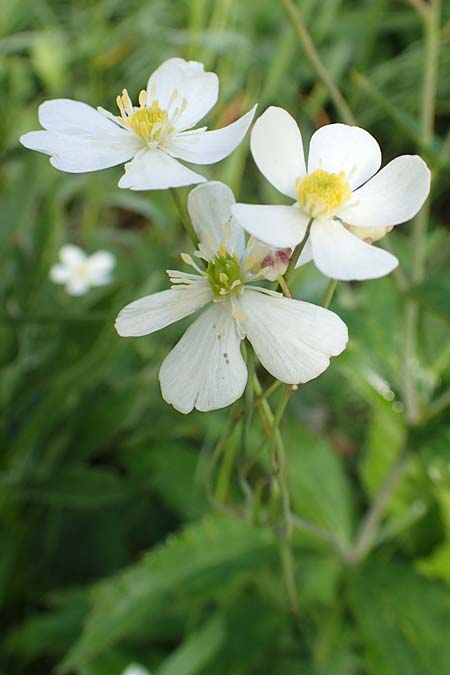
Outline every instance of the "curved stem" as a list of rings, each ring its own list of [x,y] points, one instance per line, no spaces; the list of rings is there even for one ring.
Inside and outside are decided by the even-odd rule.
[[[189,216],[188,212],[183,203],[179,193],[176,188],[170,188],[170,191],[178,212],[181,221],[186,232],[188,236],[192,242],[196,249],[198,245],[197,237]]]

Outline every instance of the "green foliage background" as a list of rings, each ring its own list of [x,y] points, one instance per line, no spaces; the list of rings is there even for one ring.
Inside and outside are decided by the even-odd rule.
[[[157,380],[158,366],[183,329],[178,325],[147,338],[123,340],[114,333],[113,320],[121,306],[165,285],[163,269],[176,267],[180,250],[189,250],[168,193],[132,193],[116,188],[121,168],[85,175],[62,174],[51,167],[45,157],[19,147],[19,134],[37,128],[37,106],[46,98],[69,97],[114,110],[116,95],[126,86],[134,98],[161,61],[174,55],[197,59],[220,74],[220,101],[207,120],[211,128],[225,124],[259,100],[259,112],[272,103],[291,110],[307,138],[316,127],[339,118],[278,1],[196,0],[3,0],[0,16],[1,270],[0,361],[1,438],[0,475],[0,675],[45,675],[55,672],[83,675],[119,675],[129,662],[141,662],[155,675],[317,675],[430,675],[450,673],[450,435],[446,404],[450,382],[448,209],[445,202],[450,172],[450,7],[444,3],[441,27],[436,125],[432,143],[422,147],[419,119],[424,56],[423,23],[411,3],[385,0],[302,0],[298,4],[325,65],[342,89],[358,122],[379,138],[385,162],[400,153],[422,153],[434,174],[425,284],[402,291],[395,276],[359,284],[339,284],[332,306],[350,325],[351,346],[319,380],[301,388],[292,398],[283,430],[289,454],[290,483],[294,512],[330,532],[336,547],[298,529],[293,538],[299,617],[291,615],[282,576],[276,530],[256,516],[270,509],[270,461],[259,456],[248,479],[253,491],[252,523],[215,510],[205,497],[208,461],[230,413],[179,415],[161,400]],[[115,284],[72,299],[47,279],[62,242],[77,242],[90,252],[106,247],[118,256]],[[404,446],[410,457],[369,553],[353,564],[345,557],[363,516]],[[414,379],[423,404],[419,424],[408,428],[402,398],[403,310],[406,298],[414,298],[422,309]],[[243,200],[278,203],[280,198],[254,168],[246,141],[228,160],[207,169],[209,176],[227,182]],[[218,471],[218,492],[224,502],[241,508],[245,496],[229,458],[240,448],[239,433],[232,437]],[[309,265],[295,277],[301,298],[320,303],[327,281]],[[411,223],[399,227],[388,237],[408,279],[411,263]],[[261,442],[257,416],[248,443],[254,454]]]

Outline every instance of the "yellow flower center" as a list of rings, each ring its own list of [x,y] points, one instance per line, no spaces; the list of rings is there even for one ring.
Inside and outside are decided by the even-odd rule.
[[[220,244],[218,253],[214,259],[209,261],[207,269],[205,273],[215,297],[221,299],[231,294],[242,290],[243,279],[240,264],[236,254],[230,254],[227,250],[224,244]]]
[[[121,115],[117,118],[120,124],[136,133],[141,139],[147,143],[152,142],[158,142],[162,137],[172,133],[175,129],[170,123],[167,111],[161,109],[157,100],[154,100],[148,107],[147,102],[147,92],[143,89],[139,95],[139,108],[133,107],[131,100],[128,94],[127,90],[123,90],[122,95],[117,97],[117,102]]]
[[[331,173],[321,169],[317,170],[297,181],[296,188],[298,196],[298,202],[311,217],[318,217],[334,213],[337,209],[345,204],[351,198],[351,189],[345,178],[345,173],[342,171],[338,173]]]

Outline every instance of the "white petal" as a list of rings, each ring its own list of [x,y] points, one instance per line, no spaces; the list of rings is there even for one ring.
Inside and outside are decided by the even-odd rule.
[[[114,255],[107,251],[98,251],[98,252],[90,256],[88,260],[89,275],[92,283],[106,283],[105,279],[110,280],[110,274],[116,263],[116,260]]]
[[[298,208],[290,206],[251,205],[238,203],[232,209],[233,215],[243,228],[257,239],[271,246],[279,248],[292,248],[302,240],[305,234],[309,218]]]
[[[43,128],[49,130],[77,136],[82,133],[84,133],[94,136],[115,136],[120,137],[127,133],[119,124],[115,124],[111,119],[85,103],[69,99],[55,99],[42,103],[39,107],[39,120]]]
[[[275,297],[247,288],[241,296],[239,301],[246,316],[244,323],[246,334],[263,366],[276,378],[286,383],[293,384],[304,383],[320,375],[329,365],[330,357],[341,353],[347,344],[348,336],[347,327],[337,315],[327,309],[308,303],[282,297]]]
[[[362,241],[348,231],[337,221],[327,220],[329,221],[315,221],[311,228],[311,239],[314,261],[319,270],[325,275],[331,278],[341,280],[361,280],[381,277],[391,272],[398,264],[397,258],[388,252]]]
[[[302,139],[300,131],[294,118],[284,109],[271,106],[256,121],[251,134],[251,150],[255,161],[262,174],[271,182],[274,187],[284,194],[295,199],[297,198],[296,189],[296,180],[304,176],[306,172]]]
[[[125,173],[121,178],[118,184],[120,188],[128,188],[134,190],[153,190],[184,186],[198,183],[205,182],[205,178],[187,168],[164,152],[157,149],[149,149],[136,155],[132,161],[125,165]]]
[[[59,284],[63,283],[65,284],[68,280],[70,276],[70,271],[68,267],[64,265],[60,264],[56,264],[51,267],[49,274],[50,279],[55,283]]]
[[[124,672],[123,671],[122,675],[150,675],[150,674],[146,669],[141,666],[136,664],[131,664],[133,665],[128,666]]]
[[[135,663],[133,663],[129,666],[123,671],[122,675],[150,675],[150,673],[144,668]]]
[[[354,189],[366,181],[377,172],[381,164],[381,152],[378,142],[370,133],[361,128],[338,123],[324,126],[318,129],[311,138],[308,161],[308,173],[321,169],[334,173],[344,171],[350,186]]]
[[[231,209],[235,203],[235,199],[232,190],[221,182],[211,181],[198,186],[191,191],[188,196],[187,208],[201,246],[201,250],[209,260],[217,255],[220,244],[224,244],[230,253],[235,253],[240,259],[245,247],[245,237],[243,229],[235,222],[231,222],[232,218]]]
[[[149,295],[131,303],[122,309],[117,318],[115,324],[117,332],[123,337],[132,336],[141,336],[149,334],[161,329],[193,313],[212,299],[212,292],[206,280],[199,278],[198,282],[185,287],[167,290]]]
[[[194,131],[177,134],[169,138],[165,148],[172,156],[190,162],[203,165],[216,163],[231,154],[243,139],[252,121],[256,108],[256,104],[250,111],[234,122],[221,129],[209,131]]]
[[[84,251],[78,246],[71,244],[67,244],[62,246],[59,252],[59,257],[63,264],[70,268],[72,268],[78,265],[86,260],[86,255]]]
[[[164,399],[182,413],[189,413],[194,407],[203,412],[228,406],[242,395],[247,381],[247,369],[240,350],[240,339],[237,333],[229,302],[219,302],[211,304],[190,327],[164,361],[159,374],[162,394]]]
[[[66,286],[66,290],[69,295],[80,296],[86,294],[89,290],[90,286],[88,281],[84,279],[77,277],[70,277],[67,282]]]
[[[429,193],[430,187],[430,172],[424,161],[418,156],[405,155],[394,159],[366,184],[353,193],[351,204],[339,212],[339,217],[349,224],[361,227],[387,227],[405,222],[415,216],[422,206]]]
[[[20,141],[26,147],[50,155],[52,165],[63,171],[74,173],[95,171],[128,161],[142,146],[138,138],[86,104],[65,99],[44,102],[39,108],[39,118],[42,125],[49,130],[32,132],[22,135]]]
[[[311,237],[309,237],[305,244],[295,267],[297,268],[313,260],[313,255],[311,241]]]
[[[185,107],[184,111],[176,118],[175,126],[178,131],[191,128],[214,106],[218,98],[219,84],[217,74],[210,72],[205,72],[203,64],[193,61],[186,61],[180,58],[171,58],[163,63],[149,78],[147,90],[150,104],[155,99],[163,110],[167,110],[170,103],[169,116],[177,107],[180,111]]]

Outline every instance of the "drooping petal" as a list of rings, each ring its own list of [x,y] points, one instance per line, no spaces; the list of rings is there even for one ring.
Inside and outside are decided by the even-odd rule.
[[[430,172],[424,161],[418,156],[405,155],[396,158],[389,163],[366,184],[353,193],[351,202],[337,214],[347,223],[361,227],[387,227],[405,222],[415,216],[422,206],[429,193],[430,187]]]
[[[340,354],[345,348],[348,338],[347,327],[337,315],[327,309],[308,303],[288,298],[270,296],[248,287],[240,297],[239,301],[245,317],[243,323],[248,339],[251,343],[260,362],[274,377],[286,383],[293,384],[304,383],[320,375],[329,365],[330,357]]]
[[[120,188],[128,188],[134,190],[144,190],[167,189],[173,187],[177,187],[205,182],[205,178],[189,169],[176,160],[160,150],[156,149],[148,149],[137,154],[132,161],[125,165],[125,173],[121,178],[118,184]]]
[[[51,155],[51,164],[60,170],[72,173],[95,171],[113,166],[127,161],[136,154],[141,146],[139,139],[133,134],[116,124],[109,118],[83,103],[66,99],[59,99],[43,103],[39,109],[39,118],[46,131],[30,132],[21,136],[20,141],[25,147]]]
[[[59,255],[60,259],[65,266],[72,268],[78,265],[86,260],[86,254],[80,247],[73,244],[65,244],[60,248]]]
[[[88,258],[88,262],[90,281],[92,285],[103,285],[107,283],[111,280],[111,274],[116,262],[114,255],[107,251],[99,251]]]
[[[298,208],[290,206],[253,205],[237,203],[232,209],[233,214],[238,222],[246,231],[257,239],[271,246],[279,248],[292,248],[302,240],[306,232],[308,217]]]
[[[115,326],[118,333],[123,337],[147,335],[163,328],[195,312],[212,299],[212,293],[207,281],[199,278],[199,281],[188,286],[167,290],[152,294],[135,301],[123,308],[116,319]]]
[[[282,193],[292,198],[297,199],[296,186],[297,179],[303,177],[306,172],[302,138],[297,124],[293,117],[284,109],[277,107],[271,106],[259,117],[254,126],[251,135],[251,150],[255,161],[260,171],[274,187]]]
[[[210,72],[205,72],[203,64],[193,61],[186,61],[180,58],[172,58],[165,61],[149,78],[147,90],[149,104],[156,99],[162,110],[168,110],[170,118],[177,107],[179,112],[173,123],[178,132],[190,128],[206,115],[218,100],[219,84],[217,74]]]
[[[345,172],[347,181],[353,190],[373,176],[378,170],[381,164],[381,152],[378,142],[370,133],[359,127],[337,123],[327,125],[320,128],[313,134],[310,144],[308,162],[308,173],[321,169],[333,173]]]
[[[240,258],[245,248],[245,237],[243,229],[236,222],[232,221],[231,209],[235,202],[234,195],[230,188],[222,183],[214,181],[210,181],[196,187],[189,193],[187,207],[196,233],[200,242],[201,251],[209,261],[216,256],[220,245],[224,244],[229,252],[236,255]]]
[[[215,163],[223,159],[233,152],[243,139],[252,121],[256,108],[256,104],[250,111],[234,122],[221,129],[209,131],[195,131],[182,133],[171,136],[164,147],[173,157],[197,164],[207,165]]]
[[[240,350],[240,339],[237,333],[235,323],[232,317],[230,303],[220,301],[209,306],[190,327],[162,364],[159,376],[163,398],[182,413],[189,413],[194,407],[203,412],[228,406],[242,395],[247,381],[247,369]]]
[[[339,222],[332,220],[316,221],[311,226],[311,239],[314,262],[320,271],[325,275],[331,278],[345,281],[370,279],[381,277],[391,272],[398,264],[397,258],[388,252],[377,247],[364,242],[344,228]]]

